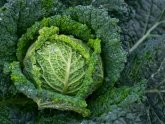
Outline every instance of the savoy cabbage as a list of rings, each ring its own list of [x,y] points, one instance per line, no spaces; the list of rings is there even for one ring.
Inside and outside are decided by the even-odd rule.
[[[161,0],[83,0],[1,0],[0,3],[0,94],[0,120],[2,124],[23,124],[27,123],[34,124],[45,124],[49,123],[54,124],[80,124],[98,124],[102,123],[109,124],[163,124],[165,120],[164,110],[165,106],[164,102],[165,64],[165,34],[164,26],[165,22],[165,1]]]

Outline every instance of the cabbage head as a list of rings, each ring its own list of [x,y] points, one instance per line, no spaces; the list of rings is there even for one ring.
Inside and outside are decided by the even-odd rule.
[[[10,75],[12,81],[17,91],[18,92],[31,99],[37,104],[39,110],[46,109],[53,109],[76,112],[85,117],[89,117],[90,113],[94,113],[91,101],[99,97],[109,91],[111,91],[120,76],[120,73],[123,69],[126,58],[126,53],[123,49],[120,40],[120,29],[117,25],[119,19],[111,18],[106,10],[102,9],[98,9],[92,6],[75,6],[67,9],[61,13],[56,14],[53,16],[47,17],[34,22],[32,26],[27,29],[27,30],[22,27],[22,33],[24,29],[25,33],[20,34],[17,44],[16,55],[16,59],[13,59],[9,65],[6,62],[4,72]]]
[[[42,21],[36,23],[30,28],[27,31],[18,41],[17,56],[18,61],[13,62],[11,65],[12,75],[11,73],[11,78],[15,83],[19,90],[27,96],[35,101],[40,109],[47,108],[54,108],[62,110],[72,110],[81,114],[84,116],[88,116],[90,112],[87,108],[85,98],[98,88],[102,84],[103,80],[103,72],[102,61],[100,56],[101,50],[101,40],[93,36],[90,30],[86,25],[80,23],[73,20],[68,16],[63,16],[57,15],[52,17],[43,19]],[[85,39],[78,39],[85,36],[81,36],[84,31],[86,35]]]

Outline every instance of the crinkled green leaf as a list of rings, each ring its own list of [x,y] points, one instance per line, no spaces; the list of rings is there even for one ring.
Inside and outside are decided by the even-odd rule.
[[[77,116],[77,114],[69,112],[65,112],[65,113],[60,111],[44,110],[42,112],[41,110],[39,114],[38,115],[38,116],[35,121],[30,121],[32,122],[28,124],[39,124],[37,123],[42,124],[48,124],[46,123],[55,124],[57,123],[62,124],[66,124],[66,123],[70,124],[74,124],[81,123],[78,121],[80,121],[84,118]]]
[[[17,36],[16,34],[17,30],[17,21],[19,17],[18,15],[19,9],[19,5],[17,2],[13,1],[9,2],[11,3],[7,3],[2,7],[0,9],[0,45],[0,99],[4,97],[8,97],[11,95],[15,94],[15,89],[10,80],[8,75],[3,74],[3,66],[5,62],[11,62],[14,58],[15,60],[15,56],[14,54],[16,50],[16,46]]]
[[[93,119],[89,120],[84,120],[80,122],[83,124],[99,124],[101,123],[106,124],[110,124],[108,123],[113,124],[148,124],[149,121],[147,120],[142,119],[145,118],[144,114],[146,115],[145,111],[143,110],[146,109],[144,105],[138,104],[134,104],[136,105],[132,105],[128,108],[124,108],[116,107],[117,106],[112,107],[112,111],[108,112],[110,113],[104,114],[98,117],[94,117]],[[78,124],[78,122],[76,123]]]
[[[18,15],[17,15],[19,11],[19,6],[18,9],[15,9],[16,6],[18,6],[18,3],[14,2],[10,3],[8,3],[4,5],[4,6],[0,8],[0,27],[1,25],[0,32],[1,32],[0,37],[0,42],[1,40],[0,45],[1,49],[0,50],[0,59],[1,57],[0,65],[4,65],[2,64],[6,61],[11,61],[11,60],[16,57],[14,57],[14,53],[16,49],[14,48],[16,48],[15,43],[17,39],[17,34],[16,36],[17,28],[17,21],[19,17]],[[12,4],[13,6],[10,5]],[[12,49],[9,49],[10,48]]]
[[[8,107],[4,106],[0,106],[0,122],[3,124],[10,124],[11,120],[10,122],[9,111],[10,111]]]
[[[6,0],[1,0],[0,3],[0,7],[2,7],[6,2]]]
[[[39,85],[50,90],[54,90],[63,94],[76,94],[74,93],[80,90],[81,90],[87,69],[86,65],[90,55],[89,47],[86,45],[80,40],[68,36],[55,34],[56,30],[57,27],[52,27],[48,28],[44,28],[39,30],[40,34],[37,41],[31,45],[31,46],[28,50],[24,59],[24,65],[26,73],[28,73],[31,78],[32,79]],[[52,40],[48,42],[45,41],[48,40]],[[42,77],[42,80],[38,79]],[[50,35],[52,32],[52,36]],[[38,65],[35,64],[37,63]]]
[[[105,114],[113,110],[113,106],[117,106],[123,108],[127,108],[132,104],[136,102],[140,102],[142,100],[142,96],[144,92],[145,87],[144,83],[141,83],[136,86],[132,87],[128,87],[114,88],[108,91],[103,95],[100,96],[94,100],[90,102],[89,100],[89,108],[91,109],[93,116],[101,116],[99,115]]]
[[[149,121],[143,119],[145,118],[147,114],[145,110],[148,110],[148,108],[145,108],[145,105],[141,103],[143,98],[141,98],[145,88],[145,85],[142,83],[140,87],[138,85],[133,87],[129,87],[117,88],[113,89],[115,90],[109,91],[103,95],[98,97],[97,99],[92,102],[91,103],[89,100],[90,104],[89,108],[92,109],[93,115],[92,117],[84,119],[80,118],[76,116],[73,116],[69,113],[62,113],[56,114],[50,117],[42,116],[40,119],[39,117],[36,123],[56,123],[56,121],[57,121],[62,124],[66,122],[69,124],[75,123],[76,124],[82,123],[83,124],[96,124],[105,123],[118,124],[122,123],[139,124],[148,123]]]
[[[35,114],[37,113],[35,113],[37,109],[35,108],[33,107],[35,106],[28,107],[28,108],[24,106],[14,105],[16,106],[9,104],[11,105],[0,105],[0,118],[1,124],[11,124],[16,123],[20,124],[23,123],[27,123],[33,120],[34,120]]]
[[[25,32],[27,28],[33,26],[31,25],[35,23],[34,22],[39,20],[43,18],[43,17],[47,17],[51,15],[58,14],[56,13],[60,11],[60,8],[62,11],[63,7],[62,4],[57,0],[23,0],[19,2],[20,4],[20,11],[18,25],[18,34],[21,35]]]
[[[101,8],[104,8],[108,10],[109,14],[109,15],[113,16],[117,16],[120,20],[121,18],[120,22],[121,21],[123,17],[125,19],[126,16],[128,16],[130,11],[129,10],[128,6],[124,0],[93,0],[91,3],[91,5]]]

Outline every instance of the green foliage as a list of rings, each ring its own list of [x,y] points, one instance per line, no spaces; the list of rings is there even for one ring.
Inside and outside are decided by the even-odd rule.
[[[32,27],[28,29],[26,33],[19,39],[17,53],[17,57],[21,64],[22,72],[18,62],[13,62],[11,65],[11,78],[14,82],[17,90],[21,92],[28,97],[33,99],[37,104],[39,108],[55,108],[63,110],[73,110],[84,115],[82,116],[89,116],[89,110],[85,109],[86,105],[85,101],[80,100],[85,98],[100,86],[103,76],[102,65],[102,61],[98,55],[102,51],[102,58],[104,62],[104,66],[106,78],[107,81],[111,80],[111,82],[104,82],[107,84],[102,92],[105,92],[111,85],[112,87],[119,77],[119,74],[123,67],[123,63],[125,62],[125,54],[121,47],[119,36],[120,28],[116,26],[117,21],[116,19],[106,18],[104,20],[104,14],[106,15],[108,16],[107,12],[103,9],[96,9],[92,6],[84,7],[79,6],[79,7],[69,9],[63,13],[70,16],[62,16],[58,15],[53,17],[43,19],[41,22],[36,22]],[[50,61],[55,61],[58,57],[58,55],[62,55],[65,60],[69,54],[67,53],[71,53],[75,55],[74,59],[78,58],[76,51],[78,51],[85,60],[81,59],[83,68],[78,70],[79,72],[73,73],[73,77],[80,75],[81,78],[75,79],[78,84],[76,84],[76,87],[71,85],[67,83],[62,84],[57,81],[63,79],[64,74],[67,74],[64,69],[64,73],[58,71],[58,67],[63,68],[67,67],[69,62],[63,65],[55,66],[55,64]],[[98,21],[93,21],[94,17],[90,19],[91,21],[82,22],[86,18],[77,18],[86,11],[90,14],[94,14],[98,12],[103,14],[101,17],[97,16]],[[66,49],[66,50],[52,56],[48,55],[52,43],[54,43],[53,47],[59,46],[60,49]],[[52,27],[47,29],[42,27],[49,27],[51,26],[56,26],[60,28],[59,32],[69,35],[73,35],[74,36],[57,35],[58,31],[55,27]],[[93,40],[90,38],[95,38],[97,37],[101,39],[102,50],[101,48],[99,39]],[[81,42],[84,41],[93,49],[90,50],[85,44]],[[52,68],[58,72],[53,79],[55,71],[51,73]],[[43,66],[43,63],[49,62],[48,66]],[[107,62],[110,60],[114,62],[115,68],[112,64],[114,63]],[[117,76],[112,77],[114,71]],[[72,85],[72,79],[71,81],[68,76],[67,80],[69,79]],[[63,96],[59,93],[68,94]],[[107,20],[107,24],[102,23]],[[81,38],[82,40],[77,40],[76,38]],[[119,60],[118,56],[121,56],[121,59]],[[72,95],[76,95],[75,99]],[[76,15],[72,16],[77,11]],[[67,52],[67,50],[70,51],[72,50],[72,52]],[[47,60],[47,57],[52,58]],[[54,90],[57,93],[53,94]],[[111,33],[109,29],[113,30]],[[107,69],[111,67],[110,71]],[[22,24],[21,27],[25,27]],[[107,51],[111,49],[111,52]],[[63,61],[59,62],[63,64]],[[74,67],[79,67],[80,63],[79,65]],[[35,89],[37,85],[38,89]],[[48,94],[46,96],[42,94]],[[57,60],[57,65],[59,64]],[[107,29],[107,25],[109,26]],[[117,56],[114,54],[115,52]],[[60,61],[60,57],[58,60]],[[72,57],[70,60],[72,61]],[[70,46],[66,45],[69,44]]]
[[[165,122],[164,109],[165,57],[164,53],[165,45],[165,32],[164,28],[165,20],[165,0],[83,0],[2,0],[0,2],[0,95],[0,122],[6,124],[11,123],[54,124],[58,123],[63,124],[80,124],[101,124],[107,123],[116,124],[122,124],[126,123],[131,124],[162,124]],[[70,54],[72,53],[71,61],[76,60],[75,65],[70,67],[74,70],[81,66],[83,67],[72,74],[80,81],[74,84],[77,84],[76,89],[73,85],[69,88],[64,89],[64,85],[60,84],[57,78],[54,78],[53,68],[50,65],[57,64],[54,68],[57,72],[56,76],[63,78],[67,72],[61,69],[67,67],[68,63],[64,64],[65,62],[59,56],[61,51],[65,59],[68,59]],[[60,48],[57,54],[42,54],[45,53],[51,53],[51,47]],[[50,81],[53,88],[44,81],[43,76]],[[89,109],[92,115],[87,118],[83,118],[79,113],[85,116],[89,116]],[[126,53],[123,48],[128,51],[126,65]],[[80,58],[81,62],[79,62],[78,55],[82,55]],[[73,81],[70,76],[68,80]],[[43,70],[39,65],[43,65]],[[70,92],[75,88],[75,92]]]
[[[124,44],[129,51],[130,55],[128,59],[129,62],[127,64],[121,77],[121,81],[123,84],[127,84],[131,85],[145,79],[147,82],[147,86],[146,93],[147,99],[146,103],[148,109],[146,110],[148,114],[145,119],[150,121],[148,123],[156,124],[157,123],[164,123],[165,121],[163,112],[164,108],[164,92],[163,94],[164,86],[164,75],[165,71],[164,66],[165,53],[164,55],[165,43],[165,37],[164,33],[165,33],[164,27],[165,21],[165,11],[164,7],[165,5],[165,1],[157,0],[159,1],[149,0],[137,0],[136,2],[127,0],[129,6],[133,8],[134,13],[132,13],[132,18],[126,23],[121,24],[123,31]]]

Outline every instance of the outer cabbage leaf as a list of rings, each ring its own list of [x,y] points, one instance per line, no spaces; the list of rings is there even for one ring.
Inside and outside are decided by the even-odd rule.
[[[5,106],[0,106],[0,113],[1,117],[0,115],[0,120],[2,124],[10,124],[9,114],[9,110],[6,106],[4,107]]]
[[[127,47],[128,51],[137,41],[142,40],[142,42],[146,40],[146,41],[150,39],[156,38],[163,34],[165,32],[163,27],[165,18],[164,1],[159,0],[153,1],[155,0],[151,0],[143,1],[145,0],[134,1],[128,0],[128,4],[132,9],[130,15],[130,20],[126,20],[126,22],[121,23],[122,31],[124,39],[122,40],[125,42],[123,42]]]
[[[47,123],[54,124],[58,123],[63,124],[69,123],[67,124],[76,124],[81,123],[81,121],[85,118],[83,118],[79,116],[77,116],[77,114],[70,112],[65,112],[65,113],[60,111],[44,110],[42,112],[41,110],[39,114],[38,115],[38,116],[35,121],[32,121],[28,124],[45,124]]]
[[[165,106],[164,101],[165,91],[164,93],[165,87],[165,56],[163,51],[165,48],[165,37],[164,35],[163,40],[164,43],[162,44],[157,44],[156,48],[148,50],[150,51],[147,51],[152,55],[152,60],[154,63],[156,69],[155,71],[151,73],[150,77],[149,77],[147,82],[148,84],[148,86],[146,90],[147,102],[149,110],[150,116],[147,117],[150,119],[150,123],[151,123],[155,124],[159,122],[160,124],[164,122],[165,120],[165,115],[163,111]],[[158,56],[159,54],[161,58],[159,59],[161,60],[160,63],[154,61]],[[161,45],[161,47],[162,49],[160,49],[160,45]],[[150,53],[155,53],[153,54]],[[156,62],[156,66],[155,64]]]
[[[15,94],[15,89],[10,81],[10,80],[8,75],[3,74],[3,66],[5,62],[11,62],[14,58],[15,60],[15,56],[14,54],[16,50],[16,48],[15,44],[17,40],[17,34],[16,36],[17,28],[17,22],[19,17],[18,15],[19,9],[19,5],[17,2],[13,1],[9,2],[11,3],[7,3],[2,7],[0,9],[0,45],[0,99],[1,99],[5,96],[6,98],[10,96]]]
[[[138,85],[131,87],[124,86],[120,88],[114,88],[108,91],[104,94],[100,96],[94,100],[93,100],[89,103],[89,107],[91,110],[93,114],[94,117],[99,116],[115,110],[115,108],[114,106],[126,109],[127,108],[129,108],[129,106],[136,102],[141,102],[143,98],[142,98],[145,88],[145,86],[143,82],[141,84],[139,83]]]
[[[101,8],[104,8],[108,10],[109,15],[113,17],[117,17],[119,20],[120,18],[121,24],[124,17],[125,20],[127,16],[129,16],[130,9],[129,8],[127,4],[124,0],[93,0],[91,3],[91,5]]]
[[[93,1],[91,0],[60,0],[64,5],[68,7],[72,6],[83,5],[88,5]]]
[[[63,9],[63,5],[57,0],[22,0],[17,2],[21,3],[20,4],[20,9],[18,25],[18,34],[21,35],[25,32],[28,27],[31,27],[32,24],[34,24],[34,22],[39,20],[43,18],[44,17],[48,17],[48,16],[56,14]]]
[[[22,106],[18,105],[14,105],[10,104],[11,105],[1,105],[0,108],[0,118],[1,124],[10,124],[19,123],[17,124],[27,123],[33,120],[37,113],[35,112],[38,110],[34,109],[34,108],[33,104],[31,107],[25,108],[25,107],[21,105]]]
[[[121,79],[121,84],[127,84],[131,85],[145,79],[147,83],[147,87],[146,92],[147,99],[146,101],[148,109],[147,110],[148,114],[145,119],[150,121],[147,123],[160,123],[160,124],[165,122],[164,117],[164,100],[163,95],[164,97],[164,92],[162,92],[164,89],[164,75],[165,71],[164,66],[164,62],[165,56],[164,52],[165,46],[165,37],[164,33],[165,33],[164,27],[165,21],[165,11],[164,7],[165,5],[165,1],[157,0],[156,1],[152,0],[143,0],[131,1],[127,0],[128,4],[132,7],[134,13],[132,13],[132,19],[122,25],[124,39],[123,42],[126,47],[130,52],[130,55],[128,59],[128,62],[125,69],[122,74]]]
[[[144,119],[147,114],[145,110],[149,108],[145,108],[145,105],[141,103],[143,98],[141,98],[144,92],[145,86],[142,82],[139,86],[137,85],[133,87],[129,87],[115,88],[114,90],[110,91],[109,91],[103,95],[98,97],[96,100],[91,102],[89,108],[92,109],[92,117],[86,119],[78,117],[75,116],[70,113],[60,113],[48,116],[43,116],[43,115],[39,118],[37,119],[35,123],[53,123],[60,122],[58,123],[65,124],[66,122],[69,124],[73,124],[71,123],[78,124],[80,123],[85,124],[92,124],[109,123],[113,124],[124,123],[128,123],[132,124],[133,123],[138,124],[147,123],[150,121]]]
[[[135,104],[133,105],[132,105],[128,108],[113,107],[112,111],[109,112],[109,113],[101,115],[101,116],[93,118],[94,119],[88,120],[84,120],[80,123],[85,124],[99,124],[101,123],[106,124],[110,124],[108,123],[113,124],[148,124],[149,121],[148,120],[144,120],[145,117],[144,114],[147,115],[147,113],[143,110],[146,109],[144,105],[139,104]],[[78,124],[78,122],[76,123]]]
[[[61,1],[64,5],[68,7],[80,5],[90,5],[94,6],[98,8],[103,8],[107,10],[110,16],[116,17],[116,16],[120,19],[122,19],[124,16],[124,20],[126,16],[129,16],[129,10],[128,6],[125,2],[124,0],[116,0],[118,1],[114,0],[61,0]]]
[[[18,6],[18,3],[14,2],[10,2],[12,3],[8,3],[4,5],[4,6],[0,8],[0,26],[1,26],[0,30],[1,34],[0,39],[1,42],[0,43],[1,48],[0,51],[0,59],[1,57],[0,65],[4,65],[2,64],[6,61],[10,61],[14,58],[13,54],[15,51],[15,43],[17,39],[17,34],[16,36],[17,28],[17,21],[19,17],[18,15],[17,15],[19,11],[19,6],[16,10],[15,7]],[[10,5],[12,4],[13,6]],[[9,49],[10,48],[12,49]]]
[[[6,0],[1,0],[0,3],[0,7],[2,7],[6,2]]]

